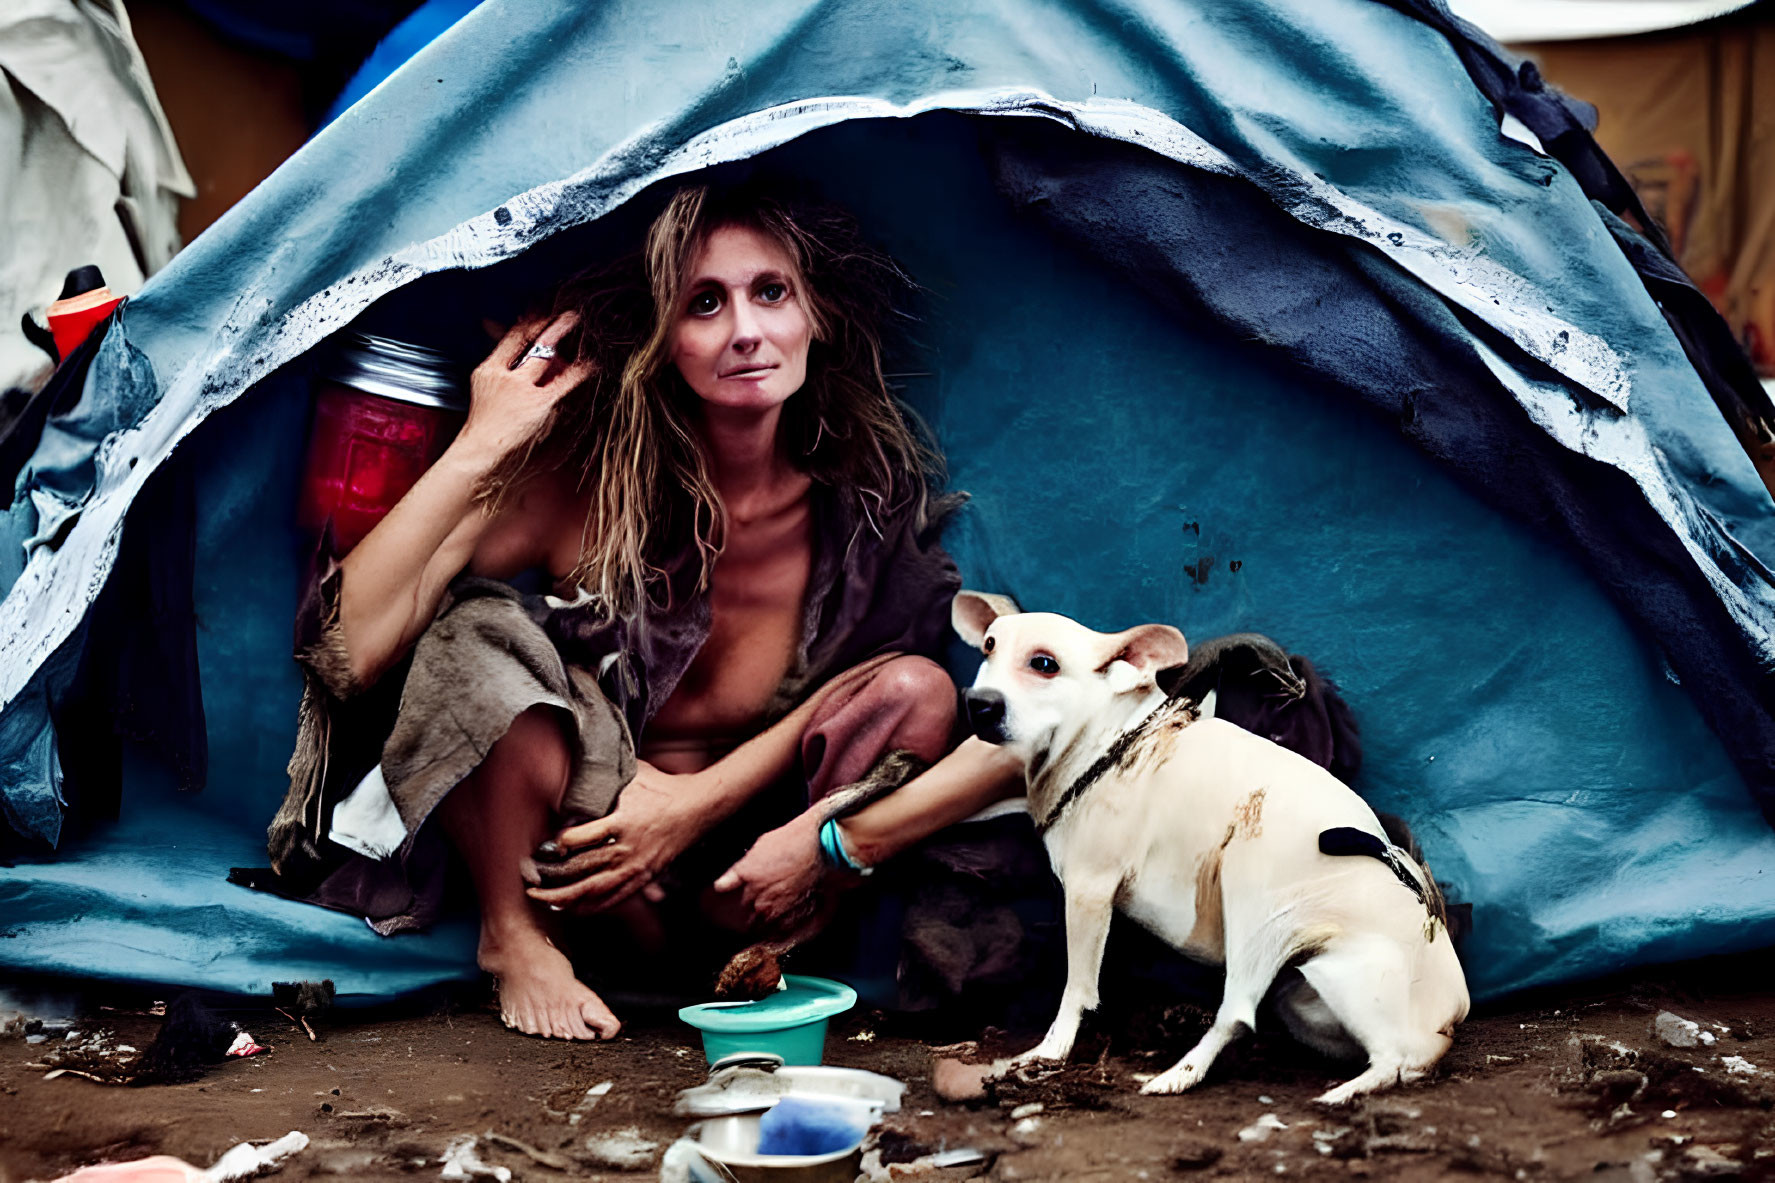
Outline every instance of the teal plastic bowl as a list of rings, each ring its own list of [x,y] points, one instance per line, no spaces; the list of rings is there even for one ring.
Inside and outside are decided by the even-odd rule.
[[[764,1052],[781,1056],[786,1065],[820,1065],[829,1019],[850,1009],[858,1001],[856,991],[844,983],[819,977],[784,975],[785,988],[758,1002],[696,1004],[680,1009],[679,1018],[701,1031],[705,1054],[710,1065],[736,1052]]]

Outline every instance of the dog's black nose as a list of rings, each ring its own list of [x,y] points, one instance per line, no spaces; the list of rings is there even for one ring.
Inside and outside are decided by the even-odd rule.
[[[970,729],[973,735],[990,743],[1003,743],[1007,737],[1004,728],[1006,701],[1002,692],[991,689],[970,688],[964,692],[963,697]]]

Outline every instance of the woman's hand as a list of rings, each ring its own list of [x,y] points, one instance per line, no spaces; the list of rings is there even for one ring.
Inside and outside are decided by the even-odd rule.
[[[734,900],[742,912],[749,913],[748,931],[767,930],[806,914],[828,872],[819,847],[819,832],[823,822],[819,810],[812,808],[786,824],[762,835],[740,860],[715,881],[713,888],[718,893],[738,893]]]
[[[530,897],[550,907],[586,912],[606,911],[641,891],[654,900],[661,898],[654,878],[706,830],[698,805],[703,795],[697,774],[670,775],[641,760],[635,778],[623,789],[612,812],[602,819],[563,829],[553,841],[557,854],[547,860],[540,851],[534,863],[542,885],[529,888]]]
[[[549,320],[531,320],[518,323],[508,330],[485,360],[471,373],[471,407],[459,439],[495,460],[528,443],[545,429],[558,401],[592,374],[592,363],[583,361],[568,365],[563,357],[531,357],[532,349],[554,350],[578,323],[577,313],[568,312]]]

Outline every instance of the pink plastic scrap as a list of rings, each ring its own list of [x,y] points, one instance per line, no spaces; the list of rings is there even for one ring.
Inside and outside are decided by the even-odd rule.
[[[179,1159],[164,1154],[123,1163],[107,1163],[85,1167],[61,1178],[55,1183],[208,1183],[208,1173]]]
[[[247,1057],[270,1050],[267,1047],[257,1044],[247,1032],[241,1031],[237,1035],[224,1054],[231,1056]]]

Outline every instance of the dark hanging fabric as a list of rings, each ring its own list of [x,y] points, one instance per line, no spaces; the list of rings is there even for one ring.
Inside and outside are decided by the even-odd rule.
[[[196,551],[194,489],[189,466],[175,462],[163,468],[147,483],[127,524],[114,572],[88,616],[80,660],[70,685],[51,701],[70,819],[77,824],[117,818],[120,800],[124,743],[137,743],[171,771],[182,791],[201,791],[208,776],[208,746],[197,656],[192,584]]]
[[[1331,390],[1339,390],[1390,419],[1407,439],[1446,467],[1488,504],[1561,539],[1656,642],[1737,764],[1765,816],[1775,823],[1775,671],[1757,669],[1736,628],[1674,534],[1626,473],[1567,450],[1538,429],[1472,351],[1468,338],[1479,335],[1523,372],[1551,379],[1546,369],[1363,246],[1304,228],[1240,181],[1185,168],[1116,142],[1082,140],[1056,129],[1022,125],[999,134],[993,149],[998,185],[1011,203],[1075,249],[1125,277],[1172,314],[1195,323],[1208,316],[1233,338],[1257,343]],[[1728,572],[1758,562],[1743,549],[1712,556]]]

